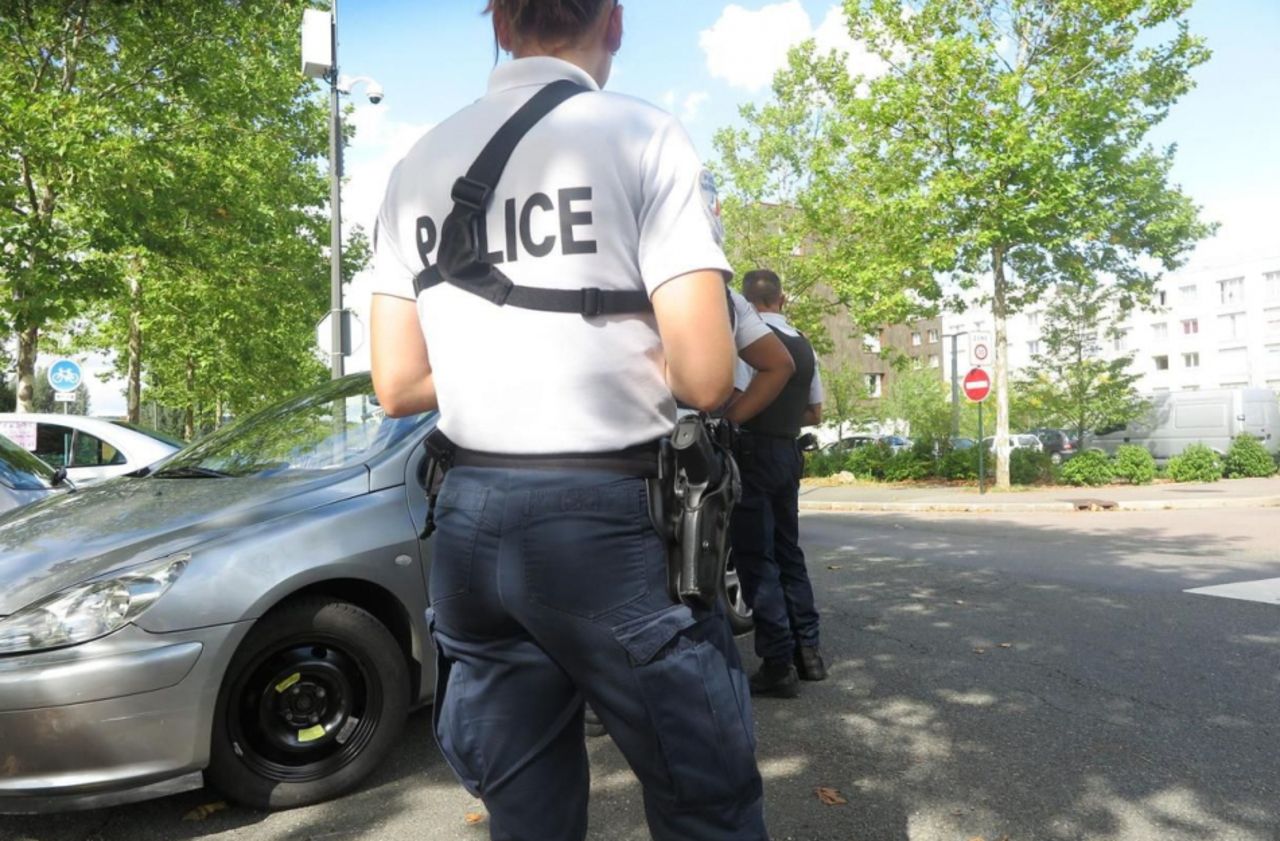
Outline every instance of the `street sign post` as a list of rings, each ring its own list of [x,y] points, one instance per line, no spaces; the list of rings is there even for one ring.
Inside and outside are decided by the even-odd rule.
[[[991,365],[994,358],[992,337],[990,333],[980,332],[974,332],[969,335],[970,363],[972,367],[983,367]]]
[[[355,312],[349,309],[342,311],[342,341],[341,356],[348,357],[360,349],[364,342],[364,327],[362,322]],[[328,313],[318,322],[316,330],[317,344],[323,354],[330,355],[334,354],[333,331],[334,318],[332,313]]]
[[[985,493],[985,455],[983,445],[983,404],[990,394],[991,390],[991,380],[986,371],[976,366],[966,374],[962,384],[966,397],[972,402],[978,404],[978,443],[979,489],[980,495]]]
[[[48,382],[55,392],[55,401],[63,404],[63,413],[67,413],[67,403],[75,403],[75,393],[83,381],[81,366],[73,360],[67,359],[59,359],[49,368],[47,376]]]

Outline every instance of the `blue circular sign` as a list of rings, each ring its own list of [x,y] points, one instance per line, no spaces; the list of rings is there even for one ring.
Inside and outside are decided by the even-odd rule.
[[[79,364],[72,360],[62,359],[54,363],[48,371],[48,382],[55,391],[64,392],[75,391],[80,385],[82,381],[82,372]]]

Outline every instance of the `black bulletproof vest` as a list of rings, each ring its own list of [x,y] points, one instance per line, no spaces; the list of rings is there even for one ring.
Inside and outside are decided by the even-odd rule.
[[[809,404],[809,392],[815,368],[815,361],[812,346],[803,335],[791,336],[771,325],[773,331],[783,343],[795,362],[795,371],[777,398],[759,414],[742,425],[743,429],[753,433],[777,437],[795,438],[799,436],[803,415]]]

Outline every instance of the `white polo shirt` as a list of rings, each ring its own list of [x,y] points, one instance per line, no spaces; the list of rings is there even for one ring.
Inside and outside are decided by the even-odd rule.
[[[732,273],[721,247],[722,231],[713,183],[677,120],[660,109],[626,96],[602,92],[585,71],[559,59],[540,57],[510,61],[494,69],[486,95],[425,134],[393,171],[379,217],[375,246],[375,293],[414,299],[413,278],[436,258],[440,226],[452,208],[451,189],[500,126],[539,89],[557,79],[572,79],[590,90],[566,100],[535,126],[516,148],[492,196],[483,245],[492,261],[517,285],[549,288],[656,289],[671,278],[702,269]],[[609,451],[652,440],[671,432],[676,406],[665,380],[663,350],[653,315],[591,317],[500,307],[446,283],[425,290],[416,301],[439,396],[442,430],[462,448],[520,454]]]
[[[798,330],[791,325],[781,313],[764,312],[759,314],[767,329],[774,327],[789,336],[795,336],[800,335]],[[824,397],[824,392],[820,373],[818,355],[814,352],[814,371],[809,387],[809,397],[808,401],[809,405],[822,404]],[[735,376],[735,389],[745,391],[755,374],[755,370],[740,359],[737,364]]]

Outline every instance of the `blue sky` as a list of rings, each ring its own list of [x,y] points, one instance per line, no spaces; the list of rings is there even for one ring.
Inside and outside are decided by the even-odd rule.
[[[1217,239],[1200,247],[1194,262],[1207,265],[1280,254],[1280,3],[1275,0],[1200,0],[1190,13],[1192,31],[1207,37],[1215,57],[1196,72],[1197,88],[1180,102],[1152,139],[1179,145],[1174,177],[1224,226]],[[482,94],[494,57],[491,29],[480,0],[340,0],[340,62],[345,73],[375,76],[388,94],[382,106],[371,107],[359,93],[353,98],[357,134],[348,156],[347,219],[369,225],[390,166],[420,132]],[[633,0],[625,4],[626,36],[609,88],[654,101],[681,116],[704,158],[713,156],[712,136],[717,128],[735,121],[740,104],[768,98],[768,80],[790,42],[812,34],[829,44],[842,38],[835,0]]]

